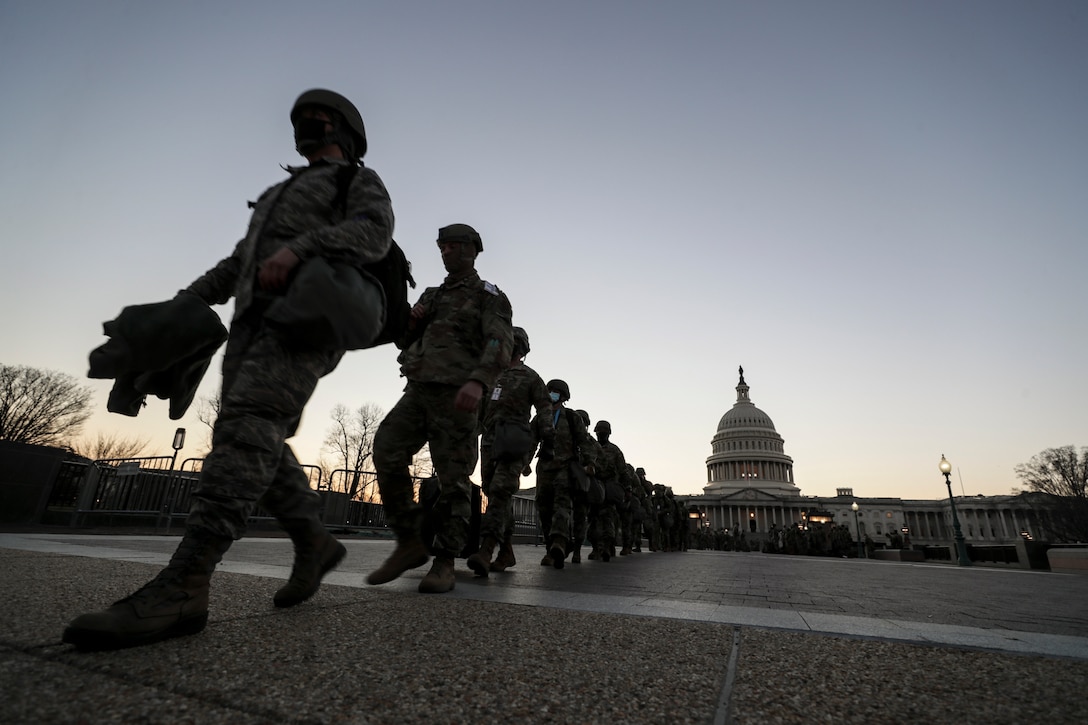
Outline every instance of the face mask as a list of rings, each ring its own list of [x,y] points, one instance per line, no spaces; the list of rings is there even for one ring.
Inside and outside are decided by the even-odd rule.
[[[549,396],[552,402],[555,403],[559,402],[560,398],[561,397],[559,393],[553,391],[549,393]]]
[[[317,118],[298,118],[294,125],[294,135],[297,149],[301,152],[318,148],[325,144],[327,121]]]

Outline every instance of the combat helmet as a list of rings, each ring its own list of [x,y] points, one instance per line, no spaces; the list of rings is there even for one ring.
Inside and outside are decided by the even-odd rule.
[[[570,392],[569,387],[566,382],[560,379],[553,379],[547,382],[546,387],[548,390],[558,392],[560,395],[560,403],[570,399]]]
[[[364,123],[359,110],[345,97],[328,89],[312,89],[304,92],[297,98],[291,110],[290,118],[293,125],[296,121],[297,117],[302,108],[308,106],[317,106],[331,110],[338,114],[343,120],[354,139],[354,158],[363,158],[367,150],[367,143]]]
[[[605,431],[610,435],[612,431],[611,426],[609,422],[605,420],[599,420],[596,424],[594,428],[594,432]]]
[[[530,350],[529,338],[526,331],[522,328],[515,325],[512,329],[513,332],[514,348],[515,353],[520,350],[522,356],[528,354]]]
[[[439,229],[437,242],[440,244],[444,242],[469,242],[473,243],[477,253],[483,252],[482,240],[479,234],[474,228],[467,224],[455,223]]]

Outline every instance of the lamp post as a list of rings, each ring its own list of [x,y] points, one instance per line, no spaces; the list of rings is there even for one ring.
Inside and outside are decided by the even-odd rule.
[[[184,446],[186,434],[186,428],[177,428],[172,441],[172,447],[174,451],[172,458],[170,470],[173,471],[178,453]]]
[[[944,476],[948,489],[954,533],[955,544],[957,551],[959,566],[970,566],[971,562],[967,554],[967,550],[965,541],[955,507],[953,494],[950,481],[950,474],[952,467],[949,461],[943,455],[939,464],[939,468]]]
[[[858,519],[858,514],[859,506],[856,501],[851,504],[851,509],[854,513],[858,544],[858,558],[867,558],[864,549],[864,544],[861,537],[859,520]]]

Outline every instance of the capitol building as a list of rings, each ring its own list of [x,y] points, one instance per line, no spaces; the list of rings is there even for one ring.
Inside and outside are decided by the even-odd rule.
[[[803,528],[818,524],[846,525],[854,539],[869,537],[878,547],[888,543],[888,533],[899,532],[906,537],[913,549],[926,551],[927,558],[956,560],[949,500],[907,500],[896,498],[855,496],[851,488],[838,488],[835,497],[804,496],[795,477],[794,463],[770,416],[754,404],[741,367],[734,406],[722,416],[711,441],[711,455],[706,459],[707,482],[701,495],[683,497],[694,526],[744,533],[748,540],[755,543],[767,537],[769,531],[796,526]],[[1026,541],[1043,538],[1036,518],[1024,494],[999,496],[955,496],[955,506],[966,542],[975,558],[1028,567]],[[852,505],[857,504],[856,518]]]

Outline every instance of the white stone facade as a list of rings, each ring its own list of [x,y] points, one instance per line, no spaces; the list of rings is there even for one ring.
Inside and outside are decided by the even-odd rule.
[[[785,453],[784,443],[769,416],[752,403],[741,367],[735,405],[722,416],[712,440],[712,453],[707,459],[707,484],[702,495],[682,497],[697,524],[714,529],[740,529],[757,540],[772,527],[806,526],[812,515],[830,514],[834,524],[846,524],[856,540],[858,534],[884,545],[890,532],[905,532],[912,547],[953,547],[952,511],[947,498],[928,500],[904,500],[897,498],[858,498],[850,488],[839,489],[835,497],[804,497],[795,482],[792,458]],[[1025,541],[1045,537],[1026,495],[995,496],[955,497],[956,510],[966,542],[974,546],[1016,546],[1022,553]],[[935,469],[934,488],[943,485]],[[859,507],[856,519],[850,505],[856,502]]]

